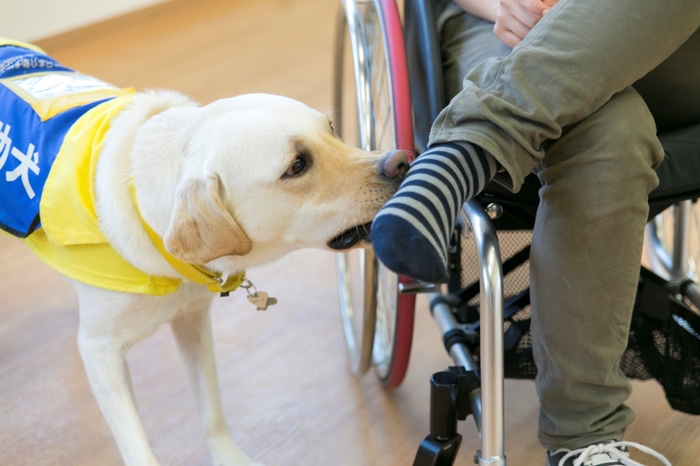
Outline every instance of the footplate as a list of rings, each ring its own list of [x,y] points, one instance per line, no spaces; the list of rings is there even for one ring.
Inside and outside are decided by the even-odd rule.
[[[459,420],[465,420],[471,413],[471,407],[469,397],[472,392],[480,388],[479,380],[477,374],[472,371],[467,371],[462,367],[450,367],[448,371],[434,373],[431,379],[430,433],[421,444],[414,461],[413,466],[453,466],[463,437],[457,433],[457,424]]]

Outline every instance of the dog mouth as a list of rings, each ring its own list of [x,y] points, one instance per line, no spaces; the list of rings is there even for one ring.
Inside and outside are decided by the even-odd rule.
[[[358,244],[359,242],[364,240],[369,241],[369,237],[372,223],[371,221],[364,224],[356,225],[344,231],[327,243],[328,247],[334,250],[340,251],[349,249]]]

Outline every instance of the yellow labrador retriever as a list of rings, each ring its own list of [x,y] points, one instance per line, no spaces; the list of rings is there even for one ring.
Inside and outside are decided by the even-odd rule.
[[[209,306],[214,295],[209,287],[194,279],[188,270],[227,282],[231,276],[240,283],[240,273],[300,248],[345,249],[366,244],[369,225],[378,210],[396,190],[408,167],[405,153],[396,150],[385,154],[369,153],[347,146],[335,135],[327,117],[292,99],[262,94],[245,95],[199,106],[181,94],[158,91],[134,94],[110,122],[98,160],[82,177],[93,177],[91,192],[100,234],[126,264],[148,278],[177,281],[178,287],[155,294],[110,290],[71,276],[80,302],[79,350],[93,391],[127,465],[150,466],[159,464],[150,448],[136,408],[125,356],[131,345],[153,333],[162,323],[170,322],[179,345],[201,409],[207,442],[216,466],[247,466],[258,465],[234,445],[222,411],[213,354]],[[37,252],[52,238],[41,229],[26,239]],[[50,230],[51,218],[44,205],[53,201],[45,189],[41,202],[43,230]],[[51,173],[47,185],[62,187]],[[59,209],[57,223],[67,213]],[[18,177],[13,186],[23,189]],[[63,165],[71,154],[62,155]],[[28,164],[33,160],[27,155],[23,160]]]
[[[327,117],[294,100],[272,95],[245,95],[199,107],[180,94],[160,93],[137,95],[133,103],[116,118],[109,133],[96,172],[96,208],[102,232],[116,250],[132,264],[149,275],[182,278],[155,247],[143,227],[128,188],[129,179],[133,179],[141,217],[163,239],[167,251],[186,262],[228,275],[253,268],[299,248],[347,249],[365,242],[372,217],[394,192],[407,168],[406,154],[398,150],[382,156],[349,147],[336,137]],[[209,310],[212,295],[204,285],[186,283],[173,293],[163,296],[119,293],[75,282],[80,304],[79,348],[94,392],[127,465],[158,465],[149,447],[135,407],[124,357],[129,346],[153,333],[163,322],[170,322],[199,399],[208,444],[216,465],[235,466],[256,465],[233,444],[221,407],[212,347]]]
[[[257,465],[234,445],[224,418],[217,385],[209,312],[213,292],[230,292],[242,283],[243,272],[301,248],[346,249],[366,244],[372,218],[398,187],[409,166],[404,152],[369,153],[350,147],[337,138],[327,117],[292,99],[264,94],[245,95],[200,106],[181,94],[165,91],[134,93],[64,67],[36,46],[0,38],[0,229],[21,238],[40,258],[72,280],[79,299],[80,323],[78,345],[92,389],[127,466],[157,466],[138,415],[125,358],[127,350],[167,321],[171,324],[196,393],[214,463],[221,466]],[[257,296],[256,305],[266,307],[264,296]]]
[[[96,169],[96,209],[102,231],[113,247],[130,263],[149,275],[184,279],[153,244],[143,226],[145,221],[164,242],[167,251],[185,262],[230,275],[276,259],[299,248],[347,249],[366,242],[370,221],[397,188],[408,167],[405,153],[396,150],[385,155],[369,153],[350,147],[337,138],[326,116],[296,101],[278,96],[256,94],[224,99],[200,108],[183,96],[168,91],[137,95],[132,104],[114,119]],[[79,346],[91,386],[127,465],[157,465],[138,416],[124,355],[134,343],[150,335],[162,324],[170,321],[197,395],[209,446],[215,465],[230,466],[258,465],[235,447],[221,408],[212,345],[209,310],[213,294],[204,286],[186,282],[175,292],[162,296],[113,292],[75,281],[80,305]],[[132,179],[141,219],[127,185]]]

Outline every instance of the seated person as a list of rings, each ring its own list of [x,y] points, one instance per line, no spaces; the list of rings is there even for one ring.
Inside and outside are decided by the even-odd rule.
[[[426,281],[441,281],[446,275],[446,246],[461,204],[482,190],[494,176],[504,177],[517,193],[525,176],[535,170],[542,184],[530,259],[533,349],[538,371],[536,386],[540,401],[539,440],[547,450],[547,466],[594,466],[639,465],[628,458],[627,447],[633,445],[670,463],[653,450],[622,440],[625,429],[634,419],[634,412],[624,404],[632,389],[618,365],[626,347],[636,290],[650,193],[659,184],[655,170],[665,154],[655,134],[700,122],[700,1],[660,2],[653,0],[458,0],[438,0],[446,89],[452,100],[433,124],[428,150],[414,163],[400,189],[377,216],[370,235],[377,255],[390,270]]]

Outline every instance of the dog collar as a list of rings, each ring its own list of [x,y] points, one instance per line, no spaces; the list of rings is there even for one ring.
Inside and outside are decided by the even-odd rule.
[[[183,261],[174,256],[166,250],[163,241],[144,219],[141,214],[136,197],[134,180],[130,179],[129,186],[132,200],[142,225],[152,243],[167,262],[181,274],[188,279],[195,283],[206,285],[211,292],[220,292],[222,296],[227,296],[231,291],[235,291],[245,281],[245,272],[230,275],[224,280],[223,275],[219,272],[214,272],[200,266]]]

